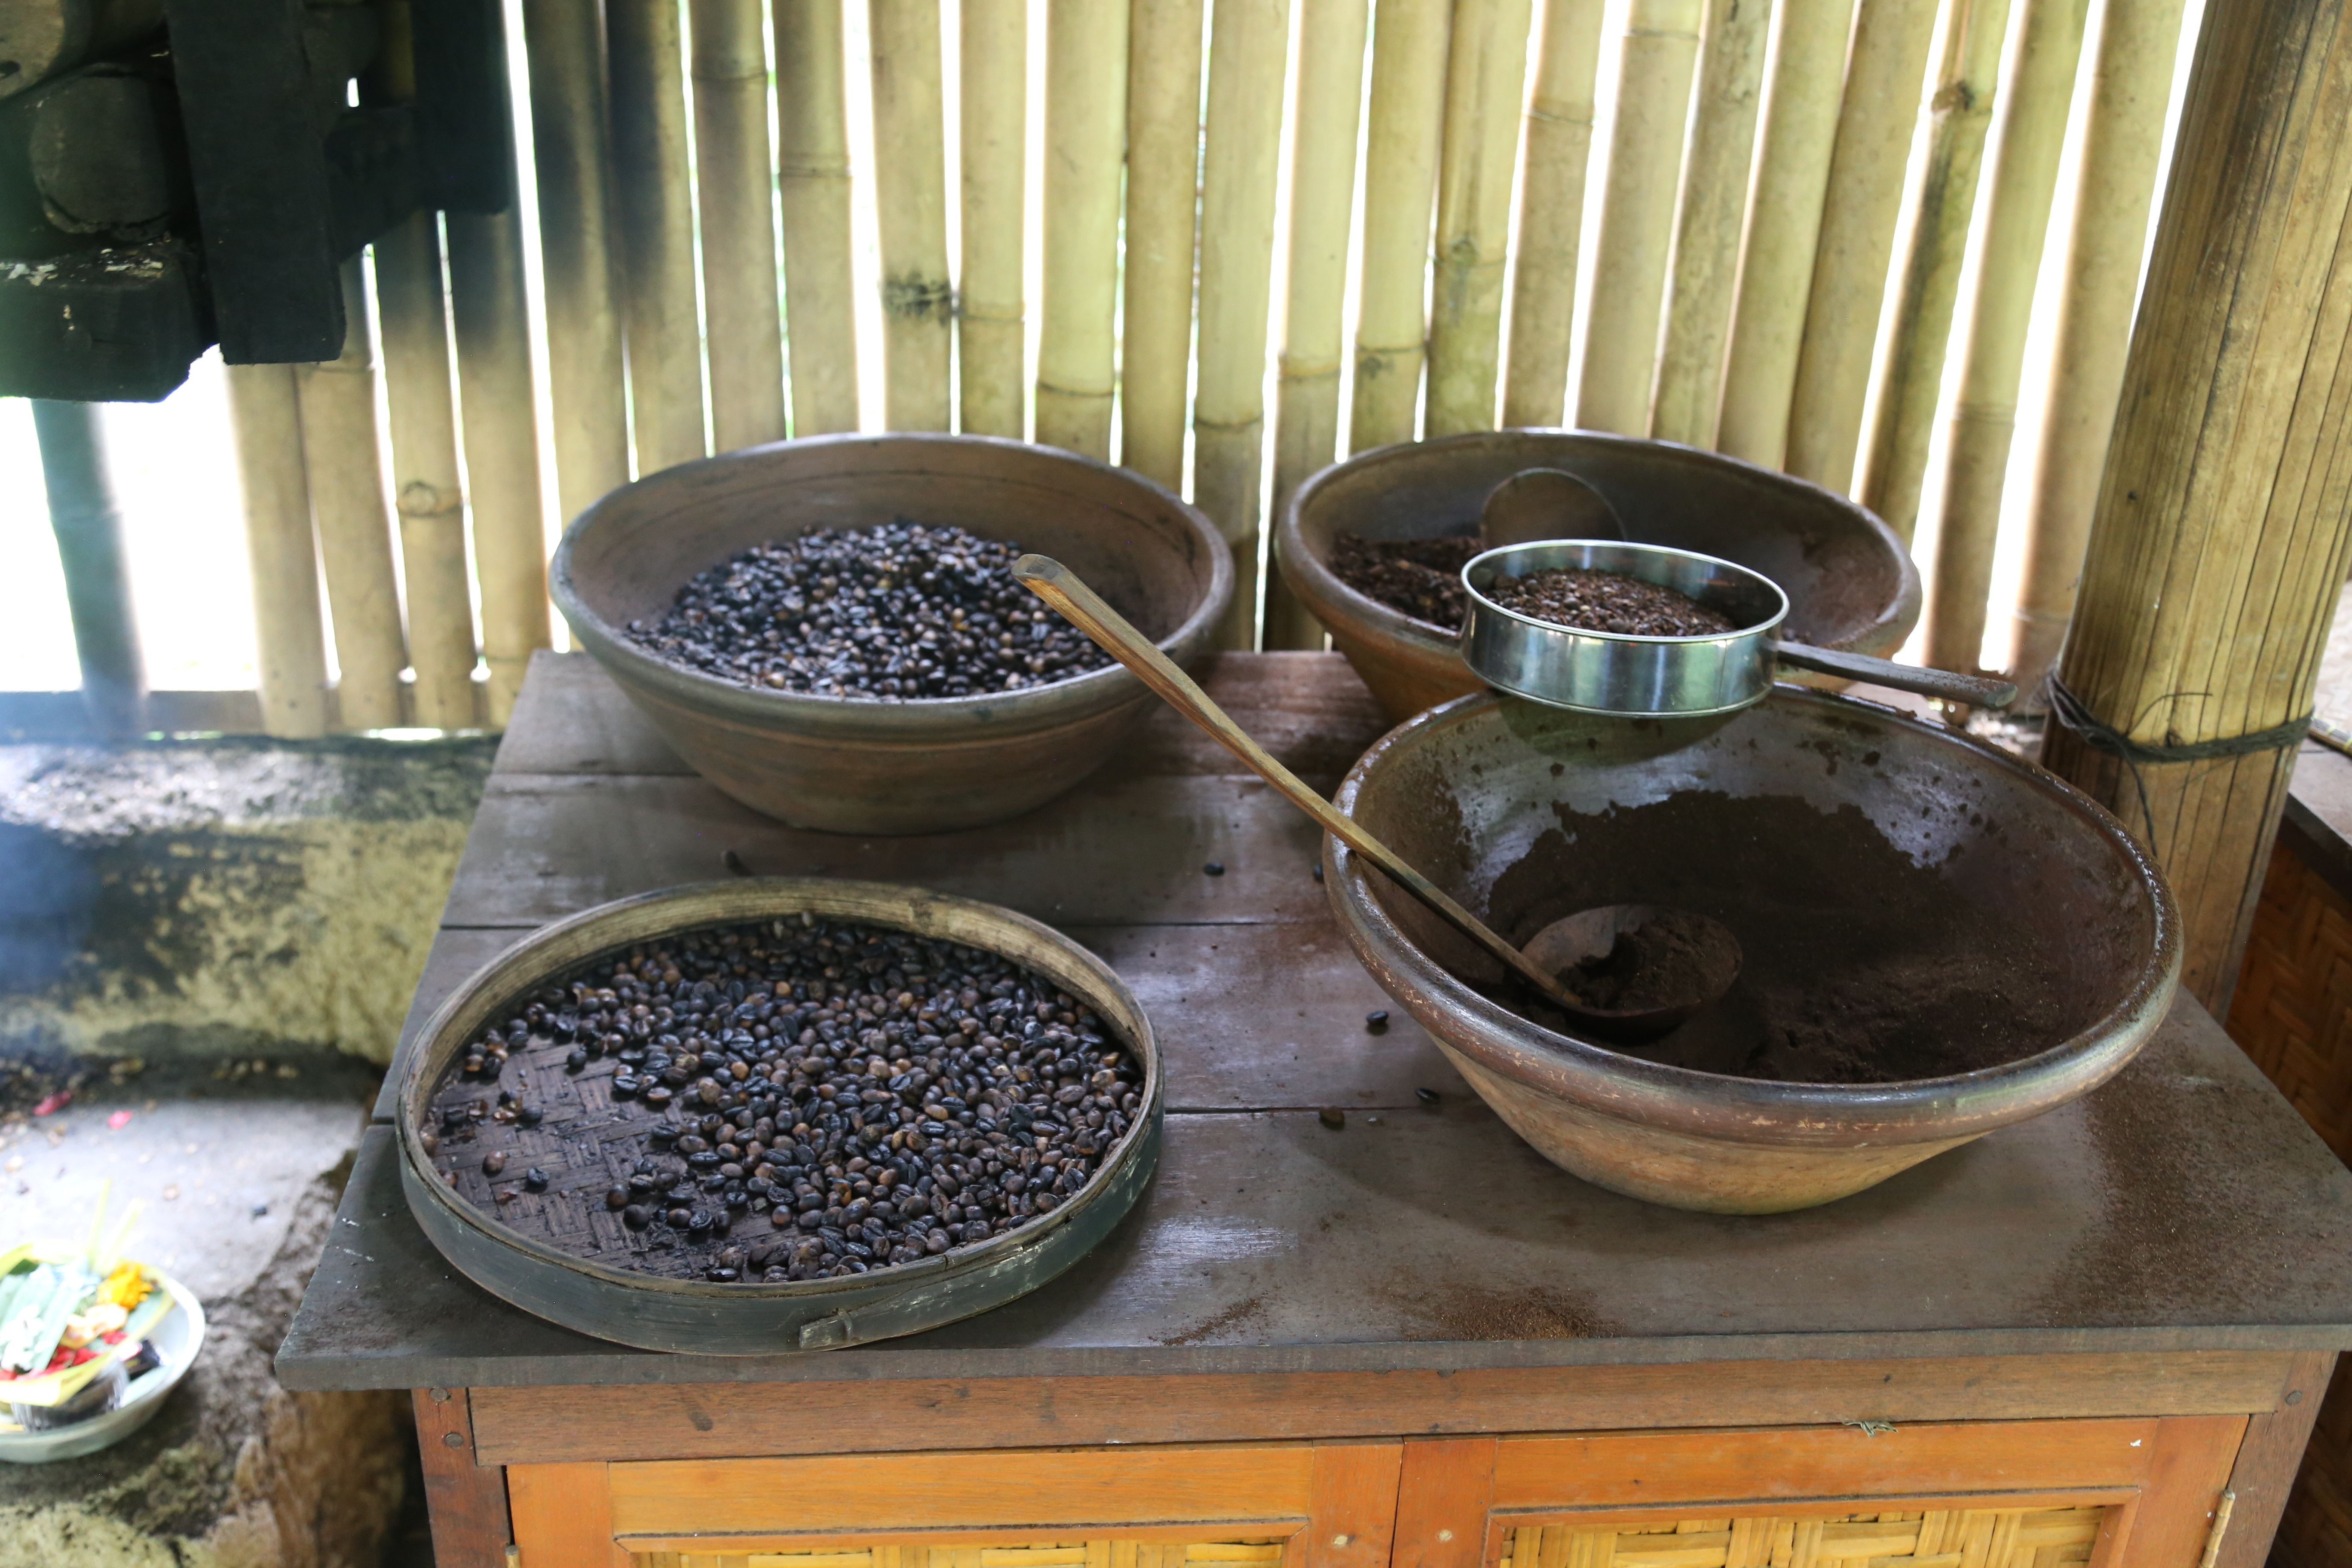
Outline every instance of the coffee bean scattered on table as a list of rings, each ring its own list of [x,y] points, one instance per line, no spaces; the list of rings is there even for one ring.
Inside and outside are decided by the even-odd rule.
[[[1548,568],[1519,576],[1498,576],[1486,593],[1496,603],[1517,613],[1572,628],[1650,637],[1702,637],[1727,635],[1738,629],[1727,616],[1676,591],[1620,574],[1580,568]]]
[[[964,697],[1046,685],[1106,667],[1112,659],[1010,575],[1019,544],[902,519],[882,526],[818,531],[754,546],[693,577],[657,621],[632,620],[625,630],[633,640],[672,663],[744,686],[807,694],[879,701]]]
[[[1070,1201],[1142,1113],[1143,1068],[1105,1021],[1048,981],[994,953],[877,928],[795,918],[644,942],[541,990],[458,1053],[430,1102],[438,1169],[477,1207],[604,1264],[671,1277],[769,1283],[850,1275],[944,1253],[1016,1228]],[[547,1190],[501,1203],[479,1173],[504,1169],[508,1154],[480,1152],[486,1140],[512,1147]],[[545,1115],[533,1126],[499,1115],[526,1092]]]
[[[1467,610],[1459,573],[1482,548],[1476,538],[1454,537],[1410,540],[1371,540],[1352,532],[1340,532],[1335,536],[1328,567],[1343,584],[1397,611],[1450,633],[1457,632]]]

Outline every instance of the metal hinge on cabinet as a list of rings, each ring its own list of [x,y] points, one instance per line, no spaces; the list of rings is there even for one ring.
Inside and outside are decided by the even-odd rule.
[[[2221,1492],[2214,1511],[2199,1568],[2214,1568],[2233,1511],[2235,1493],[2233,1488]]]

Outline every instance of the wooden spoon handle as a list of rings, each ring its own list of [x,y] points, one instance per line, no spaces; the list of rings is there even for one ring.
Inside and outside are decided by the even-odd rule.
[[[1345,844],[1375,865],[1430,909],[1547,995],[1580,1011],[1583,1005],[1566,994],[1558,982],[1294,774],[1242,730],[1209,696],[1150,641],[1058,562],[1034,553],[1023,555],[1013,566],[1013,575],[1133,672],[1158,695],[1229,750],[1250,769]]]

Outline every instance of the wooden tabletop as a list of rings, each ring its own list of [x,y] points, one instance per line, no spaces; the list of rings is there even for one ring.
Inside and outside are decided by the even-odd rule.
[[[538,656],[479,811],[410,1021],[410,1030],[477,965],[541,922],[618,897],[720,875],[730,849],[756,873],[906,880],[1005,904],[1058,926],[1118,966],[1156,1023],[1168,1058],[1166,1150],[1153,1186],[1110,1239],[1068,1273],[1013,1305],[922,1335],[842,1352],[748,1359],[661,1355],[591,1340],[505,1306],[449,1269],[408,1218],[388,1126],[368,1132],[327,1251],[277,1361],[280,1379],[296,1389],[1183,1372],[1286,1372],[2132,1350],[2332,1350],[2352,1345],[2352,1178],[2199,1006],[2185,998],[2136,1064],[2088,1100],[1936,1158],[1868,1192],[1819,1210],[1763,1218],[1684,1215],[1601,1192],[1548,1164],[1498,1123],[1403,1015],[1375,1037],[1364,1015],[1388,1004],[1346,949],[1311,871],[1318,845],[1304,818],[1170,713],[1078,791],[1013,824],[958,834],[875,840],[788,830],[736,805],[692,775],[584,658]],[[1336,655],[1224,655],[1205,683],[1244,724],[1310,780],[1328,786],[1386,725]]]

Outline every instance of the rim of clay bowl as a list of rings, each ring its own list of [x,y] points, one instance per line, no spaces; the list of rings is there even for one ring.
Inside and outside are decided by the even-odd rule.
[[[1186,521],[1212,564],[1208,589],[1186,617],[1156,645],[1172,659],[1185,665],[1207,649],[1236,588],[1231,548],[1204,513],[1148,478],[1064,449],[999,437],[929,432],[889,432],[818,436],[765,444],[679,464],[617,488],[586,508],[566,529],[549,566],[550,595],[583,647],[601,662],[683,704],[739,722],[919,743],[965,731],[977,721],[1003,735],[1040,729],[1149,695],[1139,679],[1119,662],[1042,687],[958,697],[878,700],[754,689],[680,667],[646,650],[583,600],[573,580],[573,557],[582,539],[638,500],[649,486],[677,485],[683,477],[779,453],[828,447],[903,448],[912,459],[903,472],[937,474],[940,470],[919,460],[927,454],[985,446],[1108,478],[1141,492]]]
[[[1448,448],[1495,446],[1513,437],[1541,438],[1567,437],[1595,444],[1663,451],[1675,460],[1744,470],[1759,480],[1811,493],[1840,510],[1853,513],[1880,536],[1901,572],[1901,588],[1891,604],[1864,630],[1832,647],[1858,651],[1891,634],[1896,643],[1916,625],[1923,607],[1923,582],[1910,555],[1888,523],[1851,498],[1792,474],[1752,464],[1714,450],[1661,439],[1567,427],[1515,427],[1391,444],[1360,453],[1320,469],[1299,486],[1276,520],[1273,544],[1277,567],[1312,611],[1321,603],[1340,608],[1378,631],[1434,658],[1458,657],[1458,637],[1408,616],[1346,584],[1306,542],[1300,518],[1325,489],[1383,464],[1423,460]],[[1541,454],[1530,452],[1531,467]],[[1559,466],[1556,454],[1548,466]]]
[[[1339,841],[1326,837],[1332,866],[1328,896],[1351,946],[1377,980],[1391,975],[1407,994],[1397,998],[1435,1037],[1508,1079],[1619,1119],[1700,1137],[1752,1144],[1817,1148],[1967,1139],[2040,1114],[2093,1089],[2123,1068],[2161,1024],[2178,987],[2183,959],[2176,904],[2155,866],[2111,813],[2058,776],[1977,738],[1927,724],[1890,707],[1781,682],[1766,700],[1836,706],[1934,741],[1969,747],[1984,763],[2047,792],[2103,839],[2136,874],[2152,904],[2154,943],[2129,988],[2102,1017],[2072,1037],[2029,1057],[1969,1073],[1875,1085],[1824,1085],[1748,1079],[1653,1062],[1544,1028],[1481,995],[1427,957],[1368,891],[1366,868]],[[1400,725],[1372,747],[1348,774],[1333,802],[1350,816],[1367,775],[1429,730],[1468,721],[1500,700],[1485,691],[1439,705]]]

